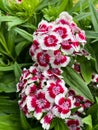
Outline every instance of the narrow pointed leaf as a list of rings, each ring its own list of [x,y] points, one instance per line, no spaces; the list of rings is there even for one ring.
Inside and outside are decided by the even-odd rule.
[[[96,31],[98,32],[98,14],[95,8],[94,7],[94,6],[90,0],[89,2],[89,7],[90,9],[92,22],[95,30]]]
[[[88,115],[88,116],[82,119],[82,122],[88,125],[89,129],[90,130],[92,130],[92,120],[91,115]]]
[[[19,34],[23,37],[23,38],[28,40],[28,41],[32,42],[32,38],[33,39],[31,34],[24,30],[17,27],[16,26],[15,31]]]
[[[64,120],[63,120],[59,118],[54,118],[51,124],[50,129],[54,128],[54,130],[69,130]]]
[[[29,43],[28,41],[23,41],[19,43],[18,43],[15,48],[15,51],[17,55],[18,57],[19,55],[24,48],[25,47],[30,44]]]
[[[84,31],[86,32],[86,36],[87,38],[91,38],[98,39],[98,30],[97,32],[95,31]]]
[[[76,73],[72,68],[68,67],[64,68],[63,71],[64,71],[62,75],[63,75],[65,82],[72,88],[78,92],[78,94],[83,95],[81,96],[85,96],[85,98],[90,99],[88,100],[94,101],[93,97],[87,85],[86,84],[79,75],[79,74]]]
[[[87,12],[79,14],[76,16],[75,15],[75,19],[77,19],[79,21],[83,19],[88,17],[89,15],[90,17],[90,13],[89,12],[85,13]]]
[[[14,114],[6,115],[8,114],[4,115],[1,115],[0,118],[0,130],[7,130],[5,129],[10,130],[22,130],[21,124],[20,123],[19,116],[16,115],[18,114]]]
[[[83,62],[80,66],[82,75],[87,84],[90,83],[92,76],[92,71],[90,63],[89,62],[85,64]]]
[[[78,56],[77,59],[77,60],[80,64],[80,68],[81,74],[86,83],[89,84],[91,82],[92,76],[92,72],[93,74],[92,69],[91,60],[86,60],[88,59],[82,56]],[[85,63],[86,63],[86,64],[85,65]]]
[[[22,126],[24,130],[30,130],[31,128],[28,122],[27,121],[25,116],[21,110],[20,112],[20,118]]]
[[[15,73],[16,84],[18,82],[21,75],[22,70],[21,69],[18,63],[16,62],[15,61],[14,68],[14,75]]]
[[[0,66],[0,71],[10,71],[14,69],[14,65],[9,65],[11,66]]]

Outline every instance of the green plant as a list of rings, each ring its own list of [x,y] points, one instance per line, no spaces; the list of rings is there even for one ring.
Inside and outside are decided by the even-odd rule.
[[[17,4],[16,1],[10,0],[0,0],[0,130],[8,129],[9,130],[27,130],[25,129],[32,130],[38,130],[42,129],[37,121],[33,128],[33,126],[28,124],[27,120],[24,116],[22,112],[20,112],[17,101],[16,87],[16,83],[17,83],[21,74],[21,70],[24,67],[28,67],[33,64],[29,55],[29,47],[31,46],[33,38],[32,35],[36,29],[41,19],[45,19],[49,21],[55,20],[62,11],[67,11],[74,17],[74,21],[78,24],[78,26],[85,30],[88,44],[84,47],[90,54],[90,61],[83,57],[78,56],[76,60],[80,63],[81,72],[84,80],[83,82],[78,75],[69,67],[64,70],[66,72],[62,75],[68,75],[68,77],[64,80],[81,94],[92,100],[94,99],[94,104],[87,112],[86,118],[85,116],[83,120],[85,124],[85,130],[98,130],[98,110],[97,112],[98,103],[96,99],[98,98],[98,89],[91,86],[89,86],[90,90],[86,88],[90,81],[92,77],[91,76],[92,72],[98,73],[98,54],[97,56],[98,48],[97,44],[98,40],[98,12],[96,11],[95,4],[98,2],[95,0],[89,0],[87,1],[83,0],[79,0],[79,2],[74,5],[72,0],[56,0],[58,1],[52,0],[35,0],[37,1],[29,0],[28,1],[24,0],[22,4]],[[58,124],[58,130],[67,128],[63,124],[63,122],[61,126],[59,119],[53,121],[51,128],[56,130],[55,124]],[[71,76],[75,76],[77,82],[75,82]],[[92,92],[93,98],[90,92]],[[85,89],[80,89],[83,87]]]

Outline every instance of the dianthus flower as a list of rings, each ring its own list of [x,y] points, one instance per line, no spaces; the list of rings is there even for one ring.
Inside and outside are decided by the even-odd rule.
[[[74,114],[73,116],[70,116],[70,118],[66,120],[66,123],[69,129],[70,130],[82,130],[83,125],[81,119],[82,121],[81,117],[78,116]]]
[[[76,93],[75,91],[70,89],[65,82],[62,75],[62,67],[65,67],[70,63],[72,55],[74,58],[77,54],[78,55],[88,56],[88,54],[83,48],[86,43],[86,41],[85,32],[78,27],[74,22],[72,16],[71,16],[66,12],[62,12],[56,20],[51,22],[47,22],[46,20],[42,20],[39,24],[37,29],[33,34],[33,43],[29,51],[30,56],[31,56],[34,63],[29,69],[23,69],[21,76],[19,80],[19,83],[17,83],[17,92],[19,92],[19,104],[20,108],[28,118],[36,118],[42,125],[43,129],[49,130],[51,123],[54,118],[60,118],[64,120],[70,130],[81,130],[80,115],[86,109],[90,107],[91,106],[91,102],[83,97],[77,94]],[[74,64],[73,67],[79,74],[80,72],[79,64]],[[72,111],[73,109],[77,110],[73,113]],[[93,81],[97,80],[93,77]],[[74,117],[78,117],[77,119]]]
[[[82,56],[81,48],[82,50],[86,42],[85,32],[78,27],[74,22],[71,16],[66,12],[62,12],[57,19],[53,22],[48,22],[45,20],[43,20],[39,23],[38,28],[34,33],[33,36],[33,44],[30,49],[30,54],[32,58],[35,62],[39,64],[39,66],[45,69],[47,69],[50,67],[54,68],[66,67],[70,62],[70,55],[74,54],[75,55],[79,54],[79,52]]]

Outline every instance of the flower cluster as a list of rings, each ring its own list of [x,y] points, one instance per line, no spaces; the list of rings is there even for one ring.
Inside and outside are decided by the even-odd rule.
[[[19,103],[20,107],[28,118],[30,118],[34,117],[38,120],[39,120],[42,125],[43,128],[48,130],[53,119],[57,117],[63,119],[68,126],[70,130],[81,130],[82,126],[81,119],[80,115],[84,112],[85,109],[91,106],[91,102],[85,99],[84,97],[77,95],[75,91],[68,88],[63,78],[62,73],[63,72],[61,67],[66,67],[69,63],[71,59],[70,57],[79,54],[85,54],[81,52],[83,52],[83,48],[86,42],[85,34],[84,31],[79,28],[74,22],[71,16],[66,12],[62,12],[57,19],[53,22],[48,22],[44,20],[41,21],[38,26],[38,29],[34,32],[33,37],[33,43],[30,49],[30,54],[34,63],[35,64],[28,69],[24,69],[21,76],[18,84],[17,85],[17,92],[19,92],[19,98],[20,96]],[[71,110],[76,109],[75,113]],[[75,118],[78,117],[77,119]]]
[[[72,109],[76,108],[80,108],[77,111],[78,114],[81,113],[87,108],[91,106],[91,102],[76,94],[75,91],[71,90],[67,88],[62,76],[60,74],[63,72],[58,69],[50,69],[43,72],[39,69],[37,65],[33,65],[35,66],[32,66],[28,69],[24,69],[20,78],[20,80],[18,84],[17,85],[17,92],[20,92],[20,98],[19,103],[20,107],[28,118],[34,117],[42,123],[42,127],[45,129],[49,129],[50,125],[51,122],[53,118],[58,117],[63,119],[66,121],[65,119],[70,118],[67,121],[69,128],[70,128],[72,124],[69,125],[71,119],[73,124],[74,122],[75,124],[78,120],[75,122],[72,121],[74,121],[72,117],[73,113],[72,114]],[[79,126],[77,127],[80,127],[79,123],[78,124]]]
[[[54,68],[66,67],[69,64],[70,60],[70,55],[76,55],[79,53],[81,54],[84,46],[86,42],[85,32],[78,27],[77,26],[74,22],[71,16],[66,12],[62,12],[57,19],[53,22],[48,22],[44,20],[43,20],[39,23],[38,28],[34,33],[33,36],[33,43],[30,49],[30,54],[33,60],[38,64],[41,69],[47,69],[51,67]]]

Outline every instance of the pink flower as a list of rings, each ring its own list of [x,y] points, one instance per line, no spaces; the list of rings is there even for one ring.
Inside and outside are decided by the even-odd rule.
[[[63,80],[59,81],[60,80],[54,81],[55,80],[51,80],[49,81],[48,81],[46,86],[45,87],[45,92],[46,96],[45,94],[47,100],[52,103],[54,103],[55,99],[56,96],[61,93],[65,95],[67,92],[68,91]]]
[[[85,109],[90,107],[92,105],[90,101],[85,99],[81,96],[77,95],[74,90],[70,90],[70,86],[64,82],[62,72],[63,72],[62,67],[66,67],[69,63],[72,57],[72,63],[70,64],[75,63],[73,67],[76,71],[80,73],[80,67],[77,63],[76,65],[76,59],[77,55],[84,56],[88,58],[89,54],[84,50],[84,46],[86,42],[85,32],[78,27],[74,22],[71,16],[66,12],[62,12],[56,20],[56,21],[52,22],[48,22],[44,20],[43,20],[38,24],[38,28],[33,34],[33,43],[29,51],[29,53],[32,58],[34,64],[28,69],[24,69],[22,72],[21,76],[17,85],[17,92],[19,92],[19,104],[20,108],[28,118],[34,118],[34,117],[42,124],[42,128],[47,130],[50,129],[50,125],[52,120],[57,117],[65,120],[70,130],[81,130],[82,125],[81,124],[79,119],[74,114],[72,110],[76,108],[75,114],[79,115],[83,113]],[[95,75],[92,78],[92,82],[93,84],[98,82],[98,75],[93,74]]]
[[[88,109],[92,104],[92,102],[88,100],[85,100],[83,104],[82,103],[82,107],[85,109]]]
[[[47,101],[45,97],[45,93],[43,91],[39,90],[36,95],[32,95],[27,97],[27,107],[29,111],[29,112],[33,112],[34,110],[34,117],[39,120],[41,117],[44,111],[45,112],[47,109],[48,111],[51,107],[51,104]]]
[[[54,75],[54,76],[61,77],[62,71],[60,68],[50,68],[52,69],[48,69],[47,71],[44,71],[44,74],[48,76],[49,77],[50,77]]]
[[[22,95],[24,96],[21,96],[21,100],[18,101],[20,108],[21,109],[23,109],[26,104],[26,100],[27,96],[26,95]]]
[[[72,67],[77,73],[80,73],[80,64],[78,63],[74,63]]]
[[[31,77],[30,71],[29,70],[24,68],[22,72],[22,77],[20,78],[24,79],[27,79]]]
[[[70,60],[71,59],[67,56],[63,55],[62,54],[60,50],[56,50],[55,52],[54,50],[54,59],[52,59],[52,67],[54,68],[61,67],[65,67],[69,64]]]
[[[46,114],[41,120],[40,123],[41,123],[43,128],[47,130],[50,128],[50,125],[53,118],[53,114],[51,113]]]
[[[73,107],[73,103],[71,98],[67,97],[69,98],[65,98],[64,94],[60,94],[58,95],[57,95],[55,99],[55,103],[57,106],[58,112],[59,112],[62,119],[68,118],[70,116],[71,112],[71,108]]]
[[[72,22],[73,19],[71,15],[69,15],[69,13],[65,11],[61,13],[60,12],[59,18],[63,18],[70,22]]]
[[[25,79],[20,79],[19,83],[17,83],[17,92],[22,91],[20,90],[24,89],[27,84],[27,80],[26,79],[24,80]],[[21,76],[21,78],[22,78],[22,77]]]
[[[32,114],[28,112],[27,105],[25,105],[22,109],[22,110],[26,116],[28,118],[32,118]]]
[[[29,70],[31,77],[28,78],[26,86],[30,85],[30,89],[32,84],[33,85],[36,84],[38,89],[39,88],[42,87],[40,85],[43,80],[44,80],[44,76],[41,71],[38,67],[34,65],[35,66],[31,66],[29,69]],[[27,91],[29,91],[28,87],[29,88],[28,86]]]
[[[73,21],[70,23],[70,27],[73,35],[74,35],[82,30],[76,25],[77,24]]]
[[[57,25],[53,28],[53,32],[55,32],[60,35],[61,38],[65,40],[66,38],[66,40],[70,38],[70,33],[71,31],[69,26],[67,25]]]
[[[32,46],[30,48],[29,53],[32,58],[33,59],[36,52],[36,50],[40,49],[39,48],[39,44],[37,40],[34,40]]]
[[[17,5],[18,4],[21,4],[23,0],[16,0]]]
[[[37,88],[37,86],[33,83],[32,83],[28,85],[27,86],[25,90],[25,94],[27,95],[30,95],[36,92]]]
[[[77,107],[80,107],[84,100],[85,99],[81,96],[76,96],[74,97],[75,99],[75,103],[73,104]]]
[[[79,52],[80,48],[80,45],[78,41],[74,41],[74,43],[73,41],[71,45],[76,52]]]
[[[85,32],[84,31],[80,31],[80,32],[76,34],[76,37],[77,41],[81,42],[82,44],[83,46],[85,42],[86,44],[86,39]]]
[[[40,66],[46,68],[44,67],[48,68],[49,67],[50,59],[51,58],[47,51],[38,51],[36,55],[36,58],[37,62]]]
[[[40,33],[38,34],[42,33],[46,33],[50,31],[53,25],[52,23],[49,23],[45,20],[43,20],[39,23],[38,28],[36,32],[36,33]]]
[[[71,15],[70,15],[66,12],[65,11],[63,12],[58,16],[60,17],[56,19],[57,25],[58,23],[60,24],[67,25],[65,24],[69,25],[72,21],[72,19],[73,19]]]
[[[70,96],[74,97],[76,95],[74,90],[70,89],[68,92],[68,96]]]
[[[81,48],[80,53],[81,51],[81,55],[86,56],[84,57],[90,58],[90,54],[87,52],[88,51],[83,48]]]
[[[77,119],[69,119],[67,122],[67,124],[69,128],[69,130],[81,130],[79,122]]]
[[[73,53],[74,51],[74,49],[70,43],[66,40],[62,42],[61,45],[61,49],[64,54],[69,55]]]
[[[98,83],[98,74],[93,74],[92,78],[92,82]]]
[[[52,33],[42,35],[39,39],[40,45],[43,50],[53,50],[51,51],[56,50],[60,48],[60,44],[62,40],[58,34],[54,32],[50,32]]]
[[[25,69],[22,71],[22,74],[19,80],[19,83],[17,83],[17,92],[18,92],[25,88],[27,84],[27,79],[33,76],[31,75],[29,70]]]

